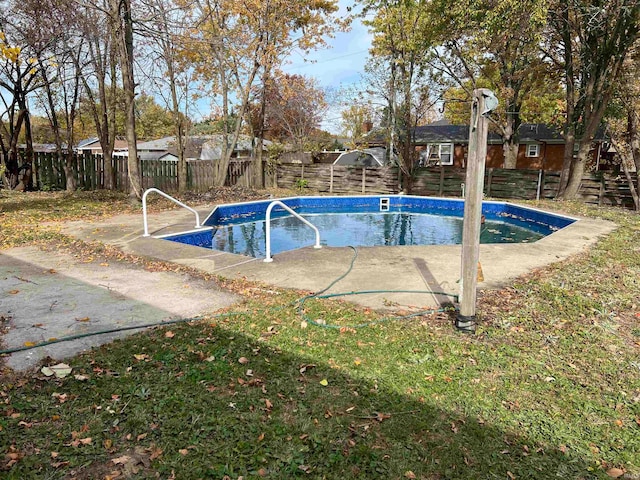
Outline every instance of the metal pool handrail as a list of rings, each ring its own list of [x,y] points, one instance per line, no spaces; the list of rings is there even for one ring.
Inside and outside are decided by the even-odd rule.
[[[148,188],[144,193],[142,197],[143,211],[144,235],[145,237],[150,236],[148,230],[147,209],[146,198],[149,193],[155,192],[179,205],[195,214],[196,219],[196,223],[195,228],[199,228],[201,227],[199,215],[197,211],[181,202],[176,199],[175,198],[156,188]]]
[[[285,204],[278,200],[274,200],[268,205],[265,218],[266,222],[266,257],[263,262],[272,262],[273,260],[271,256],[271,212],[274,206],[280,206],[307,225],[315,231],[316,242],[314,248],[318,249],[321,248],[320,241],[320,236],[318,228],[311,223]]]

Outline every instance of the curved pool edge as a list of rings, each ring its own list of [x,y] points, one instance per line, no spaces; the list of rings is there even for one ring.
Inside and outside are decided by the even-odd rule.
[[[143,236],[140,215],[122,215],[92,222],[67,222],[63,228],[64,232],[80,240],[95,241],[115,246],[126,253],[194,268],[205,273],[233,279],[246,279],[277,287],[316,291],[324,288],[333,280],[346,271],[352,256],[350,248],[307,248],[275,255],[273,263],[267,264],[258,259],[221,252],[214,253],[200,248]],[[444,291],[457,290],[460,267],[460,246],[406,246],[402,247],[368,247],[360,249],[354,269],[349,276],[332,288],[330,292],[379,289],[434,290],[425,277],[426,271]],[[578,221],[534,243],[480,245],[480,255],[485,281],[479,284],[479,289],[498,288],[509,284],[517,277],[580,253],[594,244],[602,237],[616,228],[614,222],[575,216]],[[438,300],[427,295],[393,295],[366,295],[350,297],[348,301],[376,309],[395,309],[410,305],[435,306]],[[188,212],[173,210],[150,215],[150,224],[154,233],[175,224],[185,230],[192,226],[192,215]],[[396,301],[401,307],[388,306]],[[195,207],[200,212],[205,207]]]

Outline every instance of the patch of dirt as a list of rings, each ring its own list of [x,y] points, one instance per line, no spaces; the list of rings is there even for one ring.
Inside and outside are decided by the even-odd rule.
[[[197,203],[227,203],[241,201],[245,201],[269,198],[270,193],[263,191],[258,191],[250,188],[237,186],[231,187],[212,187],[206,192],[201,193],[195,192],[186,192],[180,196],[188,202]]]
[[[84,467],[72,470],[65,476],[65,480],[81,480],[104,479],[131,478],[142,474],[143,471],[152,472],[151,463],[162,454],[162,450],[153,446],[145,448],[146,447],[137,446],[125,452],[116,454],[110,459],[104,462],[96,462]]]

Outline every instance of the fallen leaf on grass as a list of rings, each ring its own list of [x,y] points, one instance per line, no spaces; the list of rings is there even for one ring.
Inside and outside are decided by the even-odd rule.
[[[123,455],[123,456],[115,458],[111,460],[114,464],[119,465],[124,465],[129,462],[131,461],[131,457],[127,456],[128,455]]]
[[[21,452],[16,451],[12,451],[10,452],[5,454],[5,458],[6,462],[5,467],[7,470],[20,461],[24,456],[25,455]],[[13,447],[9,447],[13,449],[15,448]]]
[[[412,479],[412,480],[417,478],[414,472],[410,471],[408,471],[404,473],[404,477],[408,479]]]
[[[150,357],[146,354],[135,354],[133,355],[136,360],[140,361],[148,359]]]
[[[385,420],[391,418],[391,414],[377,413],[376,417],[376,421],[381,422]]]
[[[83,375],[77,374],[79,375],[74,375],[74,378],[79,381],[85,381],[89,379],[89,377],[85,375]]]
[[[17,290],[10,290],[8,293],[12,295],[18,294],[21,291]]]
[[[618,478],[625,474],[625,470],[618,468],[613,467],[606,471],[606,473],[609,477],[614,478]]]
[[[320,382],[319,381],[320,385],[324,386],[328,386],[329,383],[327,379],[323,379]]]
[[[150,446],[150,451],[151,453],[149,457],[149,460],[152,461],[161,456],[163,452],[163,450],[154,446],[153,447],[153,443],[151,447]]]
[[[179,452],[181,455],[186,456],[188,454],[188,450],[186,449],[180,449]]]
[[[175,335],[176,334],[171,331],[167,331],[165,334],[165,337],[168,338],[173,338]]]
[[[240,357],[238,360],[239,363],[244,365],[245,364],[249,363],[249,360],[245,357]]]
[[[85,438],[77,439],[73,440],[70,444],[66,444],[76,448],[82,445],[88,445],[92,443],[92,439],[91,437],[87,437]]]
[[[69,375],[72,371],[72,367],[64,363],[60,363],[55,365],[42,367],[41,371],[45,376],[49,377],[55,375],[56,378],[63,378]]]

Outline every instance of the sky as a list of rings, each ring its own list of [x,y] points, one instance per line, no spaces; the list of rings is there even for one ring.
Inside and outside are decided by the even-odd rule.
[[[371,43],[371,36],[359,18],[354,19],[348,32],[336,33],[333,38],[325,38],[327,45],[321,49],[310,52],[306,54],[300,51],[295,51],[286,59],[282,69],[285,73],[301,75],[315,78],[321,88],[338,89],[342,87],[354,87],[361,83],[365,65]],[[341,134],[341,119],[340,112],[345,105],[332,104],[329,109],[320,127],[324,130],[337,135]],[[203,97],[196,106],[195,118],[208,116],[211,109],[210,100]],[[340,9],[338,15],[344,18],[347,14],[347,7],[354,8],[354,0],[338,0]]]
[[[287,59],[288,64],[283,66],[282,70],[286,73],[302,75],[316,78],[320,87],[337,89],[343,87],[356,86],[362,82],[362,77],[372,38],[360,19],[355,18],[349,31],[342,33],[336,33],[334,38],[328,38],[326,48],[311,52],[305,57],[300,52],[296,52]],[[320,128],[334,134],[340,134],[340,119],[341,104],[331,106]],[[338,15],[347,16],[347,7],[353,7],[353,0],[339,0],[340,10]]]

